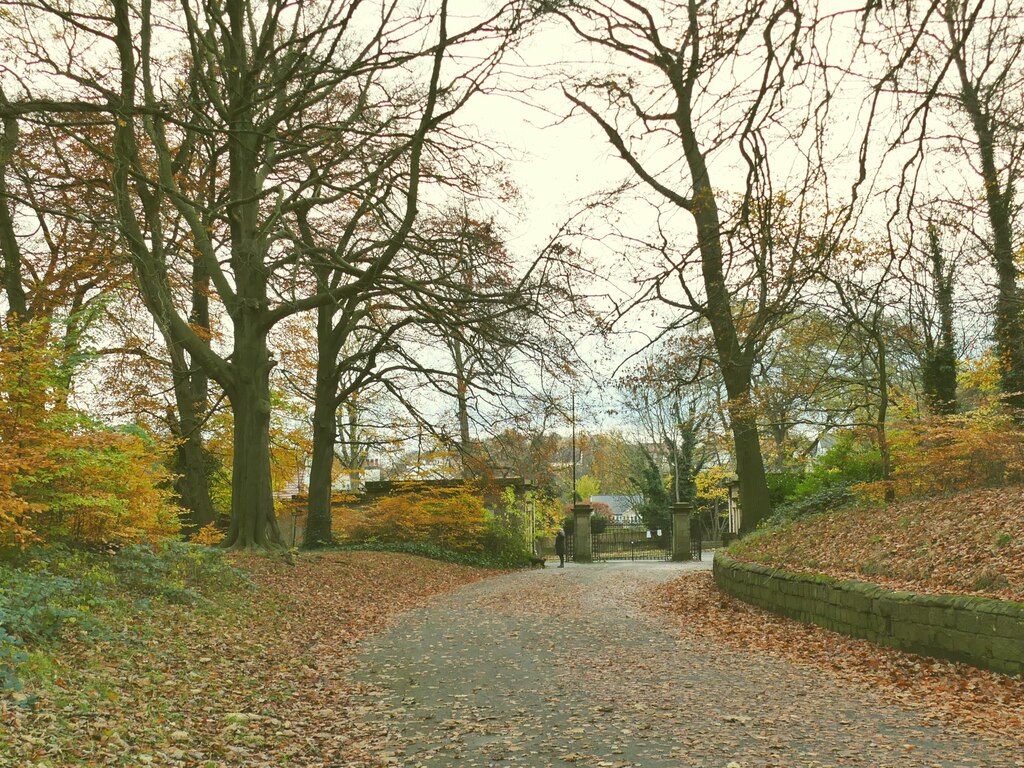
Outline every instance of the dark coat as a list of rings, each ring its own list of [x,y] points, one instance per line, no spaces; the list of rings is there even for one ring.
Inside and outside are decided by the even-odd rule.
[[[566,549],[565,544],[566,544],[564,531],[559,531],[555,539],[555,553],[558,555],[564,555]]]

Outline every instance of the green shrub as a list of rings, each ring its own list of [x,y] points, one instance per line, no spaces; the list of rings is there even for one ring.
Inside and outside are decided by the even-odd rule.
[[[156,598],[172,603],[194,603],[202,600],[205,591],[235,589],[250,582],[244,574],[228,565],[220,551],[179,542],[170,542],[157,548],[141,545],[127,547],[113,554],[58,546],[34,548],[21,553],[7,553],[7,560],[0,564],[0,626],[6,633],[27,643],[36,644],[54,640],[68,627],[98,637],[109,636],[103,616],[117,610],[127,597],[135,599],[135,606],[147,604],[137,600]]]
[[[22,680],[32,680],[38,673],[26,670],[40,654],[52,653],[64,636],[110,640],[120,637],[127,618],[141,610],[150,610],[155,600],[170,603],[203,601],[205,594],[236,592],[252,582],[240,571],[229,566],[222,552],[179,542],[170,542],[155,548],[143,545],[128,547],[114,553],[58,546],[0,550],[0,694],[15,693],[14,701],[21,707],[31,707],[36,696],[22,693]]]
[[[18,666],[27,661],[27,656],[22,649],[22,643],[20,639],[7,633],[2,625],[0,628],[0,693],[7,693],[20,691],[22,687],[21,679],[18,673]]]
[[[33,544],[69,542],[99,546],[140,541],[154,541],[179,532],[178,509],[172,502],[171,475],[162,464],[170,448],[136,427],[112,429],[70,406],[67,378],[73,363],[64,344],[57,340],[47,319],[37,320],[0,329],[0,491],[0,546],[26,548]]]
[[[849,484],[838,484],[824,487],[815,493],[796,498],[775,508],[771,517],[766,521],[765,525],[778,525],[812,515],[841,509],[855,501],[855,494]]]
[[[380,541],[432,543],[469,552],[479,551],[488,520],[489,512],[484,505],[479,489],[467,483],[452,487],[413,486],[401,492],[375,499],[366,510],[361,520],[352,527],[349,533],[353,541]]]
[[[881,478],[881,455],[876,446],[856,440],[852,433],[844,433],[828,451],[811,464],[794,490],[790,502],[813,496],[832,486],[851,486],[855,484],[875,481]]]
[[[526,563],[531,555],[530,530],[530,521],[525,509],[518,499],[513,488],[505,488],[498,507],[489,511],[485,520],[485,527],[481,542],[481,550],[492,562],[511,567]]]
[[[767,472],[765,477],[772,509],[784,503],[794,495],[803,478],[802,473],[789,471]]]
[[[110,563],[123,587],[144,596],[162,598],[173,603],[194,603],[204,600],[203,594],[209,590],[250,583],[247,576],[227,563],[222,550],[169,539],[157,548],[146,545],[135,545],[121,549]]]
[[[888,432],[893,470],[886,482],[864,482],[857,490],[865,499],[890,500],[1024,482],[1024,431],[1008,415],[982,411],[962,415],[926,418],[893,426]]]
[[[367,541],[362,543],[340,545],[337,549],[344,551],[368,551],[391,552],[414,555],[445,562],[474,567],[498,569],[520,567],[529,563],[525,555],[511,555],[501,556],[488,553],[475,553],[445,549],[433,543],[417,542],[381,542]]]
[[[66,625],[74,625],[85,631],[97,631],[99,627],[89,610],[104,602],[90,589],[84,588],[81,580],[54,575],[50,573],[3,569],[0,573],[0,628],[22,641],[36,643],[55,639]]]
[[[504,567],[527,562],[530,553],[523,533],[497,521],[489,521],[482,538],[482,549],[481,556],[487,561],[493,563],[499,563]]]

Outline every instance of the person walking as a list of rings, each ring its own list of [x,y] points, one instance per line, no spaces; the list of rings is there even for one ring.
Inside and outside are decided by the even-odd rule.
[[[559,528],[555,538],[555,552],[559,557],[560,563],[558,567],[560,568],[564,567],[566,547],[566,538],[564,530],[565,529]]]

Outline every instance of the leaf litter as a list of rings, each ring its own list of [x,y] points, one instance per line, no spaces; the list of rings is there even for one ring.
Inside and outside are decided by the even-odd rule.
[[[746,654],[764,654],[825,672],[845,685],[883,694],[903,707],[920,713],[927,722],[954,726],[969,732],[998,737],[1003,743],[1024,746],[1024,680],[960,664],[899,651],[790,619],[748,604],[717,590],[710,573],[691,574],[651,588],[645,596],[646,605],[655,613],[672,618],[682,634],[720,644],[723,649]]]
[[[1024,602],[1024,486],[1006,486],[934,496],[882,506],[869,505],[811,517],[747,537],[729,549],[737,559],[754,561],[798,571],[824,573],[839,578],[868,580],[890,588],[929,593],[969,594]]]
[[[232,555],[233,563],[250,574],[256,589],[215,607],[160,605],[131,617],[119,636],[93,643],[66,638],[60,656],[49,660],[37,653],[39,665],[29,707],[14,697],[0,700],[0,764],[17,768],[62,768],[66,766],[254,766],[343,766],[365,759],[374,748],[373,735],[363,726],[354,698],[363,688],[348,676],[354,647],[360,639],[383,630],[401,612],[428,602],[432,597],[494,573],[400,554],[354,552],[302,554],[291,565],[278,558],[241,554]]]

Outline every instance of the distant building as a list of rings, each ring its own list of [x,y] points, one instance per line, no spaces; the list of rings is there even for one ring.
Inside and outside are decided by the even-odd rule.
[[[608,505],[611,510],[613,521],[619,524],[630,524],[642,522],[636,508],[642,503],[642,497],[638,495],[595,495],[590,497],[590,502],[599,502]]]
[[[333,476],[332,485],[332,491],[349,491],[362,489],[366,483],[380,481],[381,477],[381,469],[378,459],[368,459],[361,470],[352,470],[342,467],[341,463],[335,458],[332,472]],[[294,477],[279,490],[275,492],[275,496],[282,498],[291,498],[295,496],[303,496],[308,492],[311,460],[307,457]]]
[[[840,437],[830,432],[820,436],[814,443],[809,454],[811,458],[819,458],[825,454],[839,442]]]
[[[728,513],[729,519],[728,532],[735,535],[739,533],[742,519],[739,492],[739,479],[735,475],[726,480],[726,486],[728,490]]]

